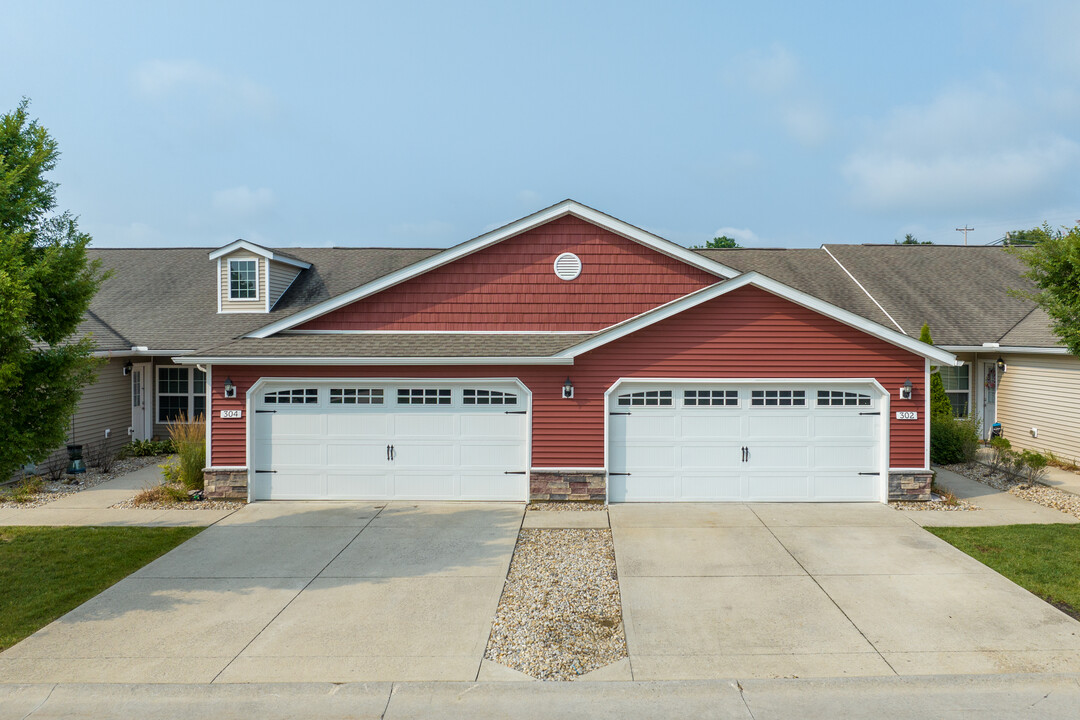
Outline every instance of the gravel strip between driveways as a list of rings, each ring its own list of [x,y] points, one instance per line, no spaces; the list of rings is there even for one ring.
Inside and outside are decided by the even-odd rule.
[[[993,471],[987,466],[977,463],[946,465],[947,469],[1000,490],[1006,491],[1027,500],[1062,512],[1080,518],[1080,496],[1039,484],[1026,487],[1021,484],[1009,480],[1003,473]]]
[[[606,505],[598,502],[578,502],[564,501],[562,502],[537,502],[531,503],[526,506],[527,511],[575,511],[596,512],[606,510]]]
[[[115,504],[109,507],[117,509],[164,510],[185,510],[189,511],[210,510],[233,510],[243,508],[247,503],[240,501],[210,500],[183,502],[184,501],[168,503],[159,502],[135,504],[132,498]]]
[[[30,508],[43,506],[57,499],[82,491],[150,465],[163,463],[169,456],[142,456],[117,460],[109,473],[102,473],[99,468],[88,468],[86,472],[71,476],[65,475],[63,480],[56,482],[46,482],[42,490],[26,502],[20,503],[8,500],[0,503],[0,508]]]
[[[943,500],[939,499],[922,502],[898,501],[889,501],[889,506],[899,510],[928,511],[936,511],[957,512],[979,510],[980,508],[964,500],[956,499],[955,503],[949,503]]]
[[[628,656],[621,616],[621,605],[611,530],[583,529],[524,529],[520,532],[485,654],[486,658],[541,680],[569,680]]]

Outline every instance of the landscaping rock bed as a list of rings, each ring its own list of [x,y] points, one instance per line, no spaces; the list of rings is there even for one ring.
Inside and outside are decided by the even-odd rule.
[[[144,456],[120,459],[115,462],[110,472],[104,473],[98,468],[88,468],[86,472],[74,476],[64,475],[63,479],[57,482],[45,482],[40,492],[35,493],[26,502],[16,502],[7,498],[6,495],[15,485],[8,485],[0,496],[0,508],[25,508],[40,507],[59,498],[77,493],[149,465],[164,463],[168,456]]]
[[[890,501],[889,505],[894,508],[900,510],[929,511],[968,511],[979,510],[980,508],[966,501],[959,499],[949,499],[933,493],[930,501],[924,502]]]
[[[1000,471],[993,471],[987,466],[977,463],[946,465],[952,471],[1000,490],[1006,491],[1024,499],[1062,512],[1080,518],[1080,496],[1065,492],[1039,484],[1027,486],[1008,478]]]
[[[574,511],[597,512],[606,510],[606,506],[602,503],[596,502],[585,502],[576,501],[572,502],[539,502],[531,503],[526,506],[527,511]]]
[[[136,504],[133,498],[112,505],[111,508],[130,509],[175,510],[189,510],[193,511],[204,510],[235,510],[244,507],[246,503],[239,501],[213,500],[169,502],[153,502]]]
[[[552,529],[524,530],[520,532],[485,654],[486,658],[541,680],[570,680],[626,657],[627,651],[621,616],[621,605],[611,530]]]

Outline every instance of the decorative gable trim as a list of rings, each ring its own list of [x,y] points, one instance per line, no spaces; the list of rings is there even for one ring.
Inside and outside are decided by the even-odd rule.
[[[244,240],[239,239],[231,243],[209,253],[209,259],[216,260],[237,250],[242,249],[267,259],[286,264],[302,269],[309,269],[311,264],[291,257],[276,253],[272,250]]]
[[[572,215],[673,258],[722,278],[730,278],[740,275],[738,271],[707,258],[684,247],[569,199],[437,254],[283,319],[247,334],[251,338],[264,338],[294,327],[339,308],[352,303],[507,239],[567,215]]]
[[[715,284],[685,296],[653,310],[615,325],[584,342],[557,353],[552,357],[573,358],[727,293],[751,285],[897,346],[943,365],[954,366],[962,364],[952,353],[925,343],[795,289],[755,272],[749,272],[731,280]]]

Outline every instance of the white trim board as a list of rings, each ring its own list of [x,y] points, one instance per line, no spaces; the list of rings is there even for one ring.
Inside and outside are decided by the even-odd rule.
[[[237,250],[242,249],[267,259],[286,264],[302,269],[307,269],[311,267],[310,263],[274,253],[272,249],[266,248],[244,240],[239,239],[221,248],[211,251],[209,255],[209,260],[216,260]]]
[[[264,338],[296,326],[341,307],[371,295],[561,217],[572,215],[657,251],[722,278],[730,278],[739,275],[738,271],[703,256],[689,249],[569,199],[441,252],[395,272],[390,273],[354,289],[251,332],[244,337]]]
[[[942,345],[941,348],[953,353],[963,352],[996,354],[1000,355],[1007,354],[1038,354],[1069,355],[1069,350],[1064,347],[1033,347],[1011,346],[989,346],[985,345],[975,346],[954,346]]]
[[[209,364],[232,365],[288,365],[311,366],[360,365],[371,366],[394,365],[430,366],[451,365],[573,365],[573,358],[554,357],[309,357],[287,356],[245,357],[179,356],[171,359],[179,365]]]

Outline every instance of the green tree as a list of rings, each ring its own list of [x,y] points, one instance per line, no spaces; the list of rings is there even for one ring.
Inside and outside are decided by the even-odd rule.
[[[904,241],[894,240],[894,244],[901,245],[932,245],[933,241],[919,241],[912,233],[906,233]]]
[[[690,249],[725,249],[738,248],[742,247],[736,240],[725,235],[720,235],[722,236],[715,237],[703,246],[694,246]]]
[[[1080,356],[1080,222],[1073,227],[1053,231],[1048,224],[1033,230],[1041,240],[1027,248],[1011,248],[1028,268],[1025,274],[1036,286],[1036,291],[1012,291],[1017,295],[1028,298],[1038,304],[1050,317],[1052,330],[1063,342],[1073,355]]]
[[[87,337],[76,342],[71,338],[104,277],[97,264],[88,262],[85,250],[91,236],[79,231],[76,219],[68,212],[54,213],[56,186],[45,175],[55,168],[59,155],[57,143],[36,120],[28,120],[28,101],[24,99],[15,111],[0,116],[0,481],[5,479],[26,462],[38,462],[64,443],[68,421],[77,406],[83,386],[92,379],[97,362],[91,355],[92,343]]]
[[[1052,231],[1048,226],[1041,228],[1036,228],[1025,230],[1018,230],[1007,232],[1003,242],[1004,246],[1011,246],[1015,245],[1024,246],[1035,245],[1055,235],[1060,236],[1061,231]]]
[[[944,387],[943,381],[936,368],[932,372],[930,378],[930,413],[932,418],[939,417],[945,417],[952,418],[953,414],[952,406]],[[924,323],[920,333],[920,341],[933,345],[931,334],[928,324]]]

